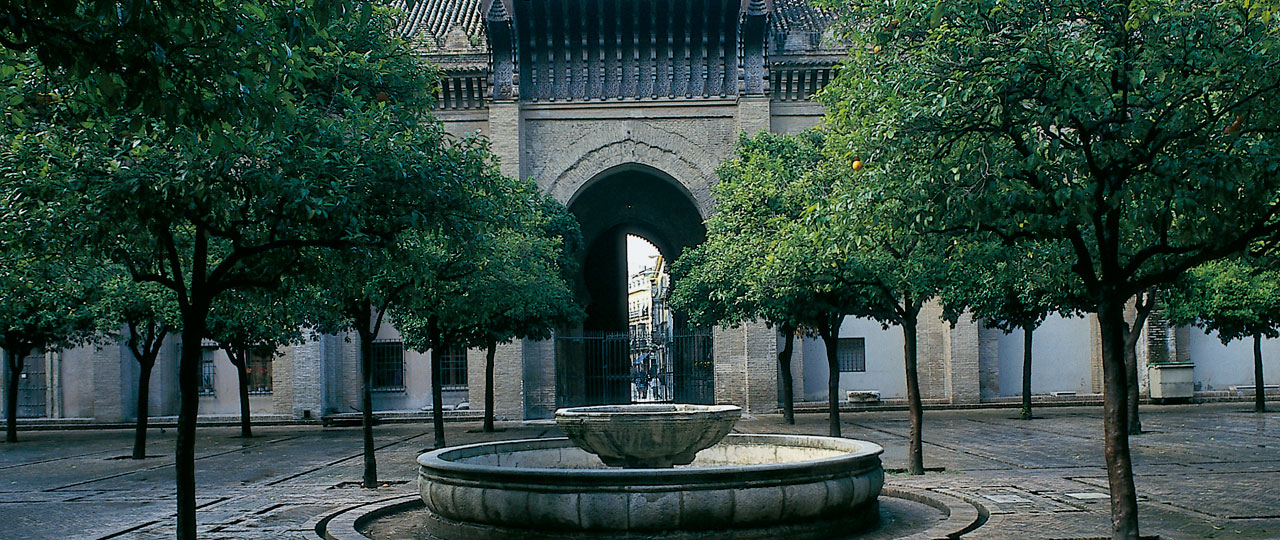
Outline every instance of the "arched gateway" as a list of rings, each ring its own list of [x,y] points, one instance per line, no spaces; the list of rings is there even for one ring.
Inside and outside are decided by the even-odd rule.
[[[823,45],[823,34],[833,18],[802,1],[734,0],[446,0],[415,3],[404,28],[447,73],[438,114],[454,132],[480,130],[489,136],[507,174],[529,178],[570,208],[582,225],[587,248],[576,290],[589,316],[579,328],[563,329],[554,341],[513,344],[500,351],[498,369],[507,388],[496,388],[504,417],[546,417],[559,405],[624,401],[629,359],[606,336],[627,332],[627,287],[623,238],[630,232],[652,241],[667,262],[705,238],[703,222],[714,209],[711,191],[717,165],[730,154],[740,132],[791,131],[813,125],[823,112],[807,99],[831,78],[831,68],[845,51]],[[731,402],[753,411],[773,410],[777,406],[776,334],[761,325],[702,334],[675,333],[689,341],[677,347],[673,400]],[[520,400],[501,399],[502,394],[523,396]]]

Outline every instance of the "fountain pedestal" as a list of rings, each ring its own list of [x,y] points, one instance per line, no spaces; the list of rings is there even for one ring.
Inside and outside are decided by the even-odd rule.
[[[596,455],[607,465],[614,467],[641,468],[668,468],[692,463],[698,452],[716,444],[728,434],[741,416],[741,407],[727,405],[654,404],[650,405],[628,405],[564,408],[556,411],[556,423],[574,444]]]

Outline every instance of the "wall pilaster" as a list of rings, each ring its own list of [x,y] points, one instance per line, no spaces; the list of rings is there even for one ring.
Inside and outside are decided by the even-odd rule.
[[[949,345],[946,350],[947,362],[947,392],[951,402],[959,404],[977,403],[981,400],[979,326],[970,315],[966,314],[960,317],[954,326],[935,318],[934,322],[943,326],[944,333],[948,336]]]
[[[493,155],[500,160],[500,171],[507,176],[518,178],[523,174],[520,161],[520,107],[518,102],[514,100],[495,100],[488,103],[490,149]]]
[[[520,363],[514,365],[521,366],[523,373],[523,419],[551,418],[558,404],[556,392],[560,366],[556,366],[555,339],[546,340],[524,340],[518,344],[522,353]]]
[[[763,323],[751,322],[736,328],[717,328],[713,331],[714,351],[713,361],[715,385],[714,397],[717,403],[739,405],[748,413],[767,413],[776,411],[778,402],[777,333]]]
[[[520,339],[513,342],[498,344],[495,348],[494,371],[494,415],[496,420],[518,420],[524,418],[523,403],[523,344]],[[483,412],[486,381],[486,350],[481,348],[467,350],[468,386],[468,400],[472,410]]]

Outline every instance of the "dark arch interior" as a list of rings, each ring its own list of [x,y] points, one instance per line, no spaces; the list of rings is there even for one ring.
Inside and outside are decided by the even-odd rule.
[[[582,278],[577,287],[578,298],[587,313],[582,329],[589,331],[621,332],[627,329],[626,297],[627,289],[626,234],[635,234],[651,241],[668,261],[674,261],[685,248],[702,242],[706,235],[701,215],[687,193],[671,181],[653,172],[639,168],[620,170],[591,182],[572,202],[569,208],[581,224],[586,251],[582,263]]]
[[[680,313],[672,313],[673,338],[658,344],[640,335],[628,335],[628,297],[627,234],[634,234],[650,241],[667,260],[675,260],[685,248],[704,241],[705,231],[700,213],[688,193],[666,176],[652,170],[635,166],[615,169],[587,184],[568,207],[581,224],[585,246],[575,294],[588,315],[580,328],[564,330],[557,337],[558,400],[561,406],[627,403],[637,400],[668,400],[681,403],[709,403],[713,401],[712,346],[710,334],[679,333],[684,325]]]

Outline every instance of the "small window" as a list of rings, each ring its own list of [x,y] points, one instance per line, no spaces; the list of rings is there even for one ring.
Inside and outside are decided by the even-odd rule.
[[[274,351],[269,351],[264,354],[259,352],[250,353],[246,366],[248,373],[248,393],[255,394],[263,395],[272,393],[272,363],[274,356]]]
[[[467,390],[466,350],[463,346],[449,346],[441,357],[441,384],[443,390]]]
[[[372,377],[372,390],[381,391],[401,391],[405,389],[404,376],[404,359],[403,344],[399,341],[375,341],[372,345],[373,360],[372,365],[373,370]]]
[[[214,353],[217,347],[204,346],[202,349],[202,356],[200,366],[200,384],[197,394],[211,396],[215,394],[215,372]]]
[[[864,338],[839,338],[837,348],[837,359],[840,372],[866,372],[865,359],[865,343]]]

